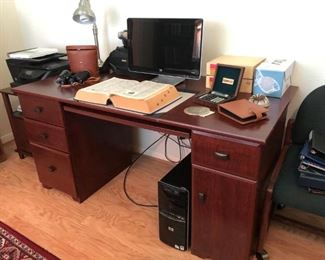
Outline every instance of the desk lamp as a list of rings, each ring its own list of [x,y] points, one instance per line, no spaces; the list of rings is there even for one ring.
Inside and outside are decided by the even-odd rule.
[[[80,0],[79,5],[79,6],[75,11],[73,15],[73,20],[81,24],[93,24],[93,32],[95,44],[97,48],[98,65],[101,67],[103,63],[100,57],[98,39],[98,32],[96,24],[96,17],[94,13],[91,9],[89,0]]]

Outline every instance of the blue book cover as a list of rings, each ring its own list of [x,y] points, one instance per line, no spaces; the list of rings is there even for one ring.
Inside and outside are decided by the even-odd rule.
[[[317,164],[321,167],[325,169],[325,159],[319,156],[317,153],[315,154],[311,152],[311,146],[310,142],[306,142],[303,147],[300,153],[300,159],[302,160],[306,160],[312,163]]]

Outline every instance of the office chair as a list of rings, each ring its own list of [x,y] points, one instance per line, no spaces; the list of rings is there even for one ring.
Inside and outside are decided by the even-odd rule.
[[[288,121],[283,148],[274,169],[265,197],[264,210],[262,218],[259,241],[256,255],[257,259],[268,259],[267,253],[263,248],[264,241],[266,237],[271,213],[277,208],[288,207],[298,209],[302,211],[325,217],[325,196],[311,193],[304,187],[298,185],[297,180],[299,175],[298,168],[300,160],[299,154],[312,129],[316,130],[325,136],[325,85],[314,89],[303,101],[298,110],[295,120],[291,119]]]

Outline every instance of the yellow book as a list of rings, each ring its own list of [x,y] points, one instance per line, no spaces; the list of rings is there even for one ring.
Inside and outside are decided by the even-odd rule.
[[[173,85],[166,84],[149,81],[144,81],[140,82],[133,80],[122,79],[113,77],[112,78],[82,89],[78,90],[74,98],[75,100],[98,104],[106,105],[110,100],[114,107],[130,110],[147,114],[151,114],[176,100],[182,96]]]

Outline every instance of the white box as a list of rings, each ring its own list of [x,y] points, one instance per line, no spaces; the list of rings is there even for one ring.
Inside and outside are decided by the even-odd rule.
[[[294,67],[295,61],[286,59],[269,59],[263,62],[256,68],[255,75],[253,90],[253,94],[262,94],[271,97],[275,97],[280,98],[286,90],[291,83],[291,77]]]

